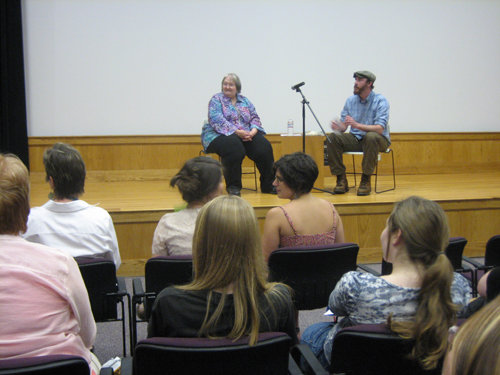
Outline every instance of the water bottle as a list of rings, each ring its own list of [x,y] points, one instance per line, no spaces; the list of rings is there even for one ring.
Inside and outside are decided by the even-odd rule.
[[[287,133],[289,136],[294,135],[294,123],[292,119],[289,119],[287,125]]]

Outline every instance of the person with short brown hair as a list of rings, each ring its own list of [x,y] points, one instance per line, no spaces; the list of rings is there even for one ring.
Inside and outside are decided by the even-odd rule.
[[[378,153],[386,150],[390,146],[389,120],[389,103],[384,96],[373,91],[376,77],[371,71],[356,71],[353,76],[355,80],[353,95],[348,98],[341,113],[340,119],[331,121],[333,133],[329,134],[327,144],[328,160],[332,175],[337,175],[337,183],[334,189],[335,194],[342,194],[347,192],[349,188],[346,176],[346,169],[342,159],[343,152],[350,151],[363,151],[362,172],[362,179],[357,192],[359,196],[369,195],[371,191],[371,178],[378,160]],[[347,127],[350,127],[350,132],[346,133]]]

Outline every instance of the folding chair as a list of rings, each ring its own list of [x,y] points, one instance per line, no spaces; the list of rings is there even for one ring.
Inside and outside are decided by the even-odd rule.
[[[174,374],[178,375],[199,374],[215,374],[219,375],[232,374],[257,374],[268,375],[303,374],[289,353],[291,342],[291,338],[284,333],[278,332],[260,333],[258,342],[250,347],[247,336],[239,340],[227,339],[191,338],[178,338],[156,337],[140,341],[136,347],[133,361],[134,375],[159,375]]]
[[[151,314],[151,309],[158,294],[165,288],[172,285],[179,285],[186,284],[192,280],[192,256],[188,255],[180,255],[176,256],[160,256],[149,259],[146,263],[145,268],[145,291],[140,278],[133,279],[133,290],[131,320],[131,329],[132,351],[137,341],[137,308],[138,304],[143,303],[144,309],[144,316],[142,321],[148,321]]]
[[[481,263],[475,260],[469,258],[465,256],[462,256],[463,260],[468,263],[475,267],[474,272],[475,276],[474,277],[476,283],[476,287],[479,280],[487,271],[495,267],[500,267],[500,235],[494,235],[487,241],[485,251],[484,259],[484,263]]]
[[[125,297],[127,300],[128,315],[130,316],[130,296],[127,291],[124,278],[117,278],[115,265],[112,261],[103,258],[81,257],[75,257],[88,292],[93,315],[96,322],[122,321],[122,334],[123,356],[126,357],[126,318],[124,302]],[[121,307],[121,315],[118,315],[117,308],[118,303]]]
[[[19,374],[30,375],[65,375],[69,374],[74,375],[89,375],[90,371],[87,361],[82,357],[70,355],[47,355],[45,356],[41,356],[25,358],[7,359],[0,360],[0,375],[15,375]]]
[[[385,324],[373,324],[359,325],[342,329],[337,334],[334,339],[332,348],[330,372],[335,374],[342,373],[355,375],[376,374],[409,374],[422,375],[441,374],[442,359],[435,370],[424,370],[416,360],[410,359],[408,355],[412,349],[414,341],[402,338],[390,331]]]
[[[310,310],[326,306],[331,292],[342,275],[349,271],[356,270],[357,255],[360,247],[353,243],[339,243],[339,244],[310,247],[284,248],[277,249],[270,254],[268,264],[270,281],[278,281],[289,285],[294,291],[294,303],[297,310]]]
[[[378,153],[378,161],[376,165],[375,174],[375,193],[381,193],[393,190],[395,190],[396,186],[395,170],[394,157],[394,153],[390,146],[387,150]],[[381,159],[381,154],[390,154],[392,159],[392,169],[393,183],[392,188],[387,189],[378,191],[378,163]],[[355,159],[355,155],[363,155],[363,151],[347,151],[342,153],[345,155],[351,155],[352,157],[353,172],[346,172],[346,174],[354,174],[354,185],[357,186],[356,174],[359,174],[359,172],[356,172]]]
[[[242,187],[242,189],[245,189],[253,191],[257,191],[257,171],[255,162],[249,158],[254,168],[247,172],[244,171],[242,166],[242,175],[253,175],[254,183],[254,188],[250,188]],[[204,150],[199,151],[199,156],[210,155],[213,153],[208,153]],[[216,157],[220,160],[220,156],[216,154],[215,153],[213,154],[218,156]]]

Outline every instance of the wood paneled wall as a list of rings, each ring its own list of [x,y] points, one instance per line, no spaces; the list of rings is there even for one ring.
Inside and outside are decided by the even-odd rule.
[[[81,152],[88,170],[114,170],[179,169],[187,159],[198,155],[202,148],[199,135],[176,135],[166,136],[153,135],[147,136],[41,137],[29,137],[30,170],[34,172],[43,172],[42,157],[44,150],[59,141],[72,144]],[[391,135],[395,156],[397,174],[425,174],[481,171],[500,169],[500,132],[498,133],[395,133]],[[267,136],[272,144],[276,160],[282,156],[281,135],[271,134]],[[386,172],[386,164],[389,158],[382,158],[381,170]]]
[[[29,143],[32,186],[35,179],[44,187],[42,155],[45,149],[60,141],[72,144],[80,151],[86,163],[89,180],[95,182],[167,180],[181,167],[186,160],[199,154],[201,147],[199,135],[179,136],[31,137]],[[392,135],[392,147],[395,153],[396,171],[398,176],[419,174],[468,173],[483,171],[500,171],[500,133],[397,133]],[[149,259],[153,233],[159,218],[172,209],[146,209],[129,211],[107,207],[114,221],[123,261],[119,274],[129,276],[143,274],[145,260]],[[486,202],[480,199],[463,202],[449,200],[441,202],[448,215],[452,235],[463,235],[469,240],[467,255],[473,256],[482,255],[486,239],[498,233],[500,200]],[[393,198],[383,202],[367,204],[350,202],[346,204],[334,202],[342,217],[347,238],[358,243],[363,250],[358,257],[359,262],[376,262],[380,260],[379,235],[393,206]],[[302,149],[298,138],[284,142],[282,136],[270,134],[268,138],[273,146],[276,160],[284,153]],[[255,208],[261,230],[267,211],[271,206],[264,204]],[[390,157],[384,156],[379,166],[379,173],[389,174]],[[317,159],[321,159],[321,151],[305,149]],[[330,176],[328,166],[324,166],[324,176]],[[321,140],[309,143],[321,145]],[[350,159],[345,163],[349,168]]]

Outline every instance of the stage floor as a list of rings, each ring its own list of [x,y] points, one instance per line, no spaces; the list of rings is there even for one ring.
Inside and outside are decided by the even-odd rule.
[[[466,250],[466,255],[479,256],[484,255],[484,246],[488,238],[500,232],[500,171],[486,173],[419,175],[397,175],[397,190],[362,197],[358,197],[354,188],[344,195],[334,195],[319,191],[314,194],[335,204],[343,220],[347,241],[359,243],[360,247],[359,262],[380,262],[379,236],[394,203],[411,195],[418,195],[441,203],[449,218],[451,236],[465,236],[469,241]],[[168,184],[174,170],[147,170],[145,171],[92,171],[88,173],[83,199],[92,204],[97,204],[110,212],[116,227],[123,264],[118,273],[124,275],[139,275],[143,273],[143,264],[151,255],[151,241],[156,224],[162,215],[183,204],[180,194]],[[250,202],[255,209],[262,228],[266,212],[272,207],[287,203],[276,196],[243,189],[242,197]],[[33,173],[31,177],[31,206],[39,206],[46,202],[49,189],[42,173]],[[392,176],[381,176],[379,182],[380,190],[389,187],[392,182]],[[325,177],[325,187],[331,191],[336,183],[334,177]],[[244,186],[252,186],[253,180],[244,180]],[[350,175],[349,180],[351,187],[354,181]],[[372,190],[375,184],[372,177]]]

